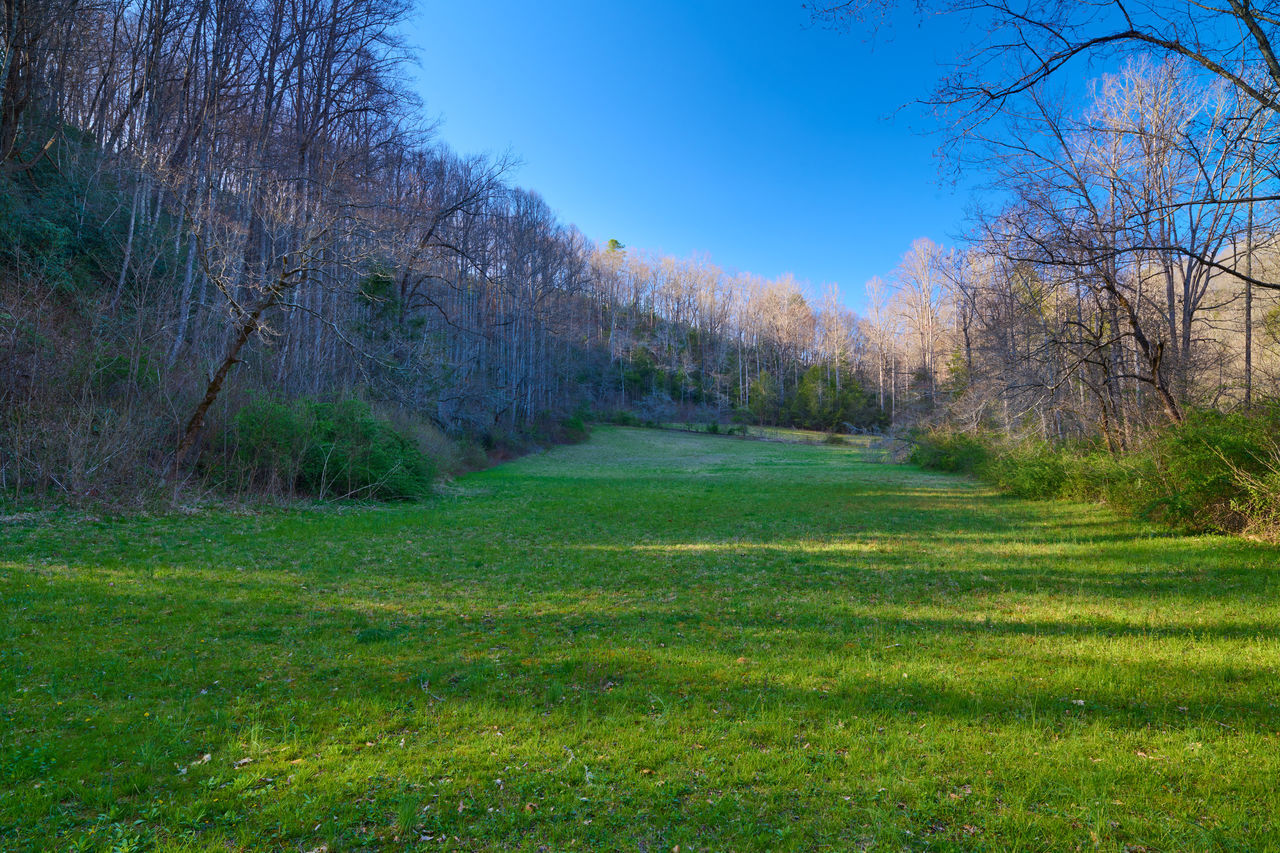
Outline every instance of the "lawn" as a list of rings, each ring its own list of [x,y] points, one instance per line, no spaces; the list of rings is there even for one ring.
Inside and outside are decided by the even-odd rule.
[[[648,430],[598,428],[590,441],[464,477],[424,504],[101,520],[72,515],[7,520],[0,529],[0,697],[0,847],[6,850],[675,850],[1280,850],[1280,550],[1235,539],[1181,536],[1122,520],[1095,506],[1014,501],[964,479],[871,462],[859,446],[807,446]]]
[[[732,434],[727,431],[733,429],[742,429],[745,437],[767,440],[817,444],[830,443],[844,443],[868,447],[876,442],[876,438],[870,435],[858,435],[838,434],[833,442],[831,433],[787,427],[757,425],[728,427],[716,423],[717,434]],[[693,422],[671,422],[661,424],[659,428],[703,433],[707,432],[709,424]]]

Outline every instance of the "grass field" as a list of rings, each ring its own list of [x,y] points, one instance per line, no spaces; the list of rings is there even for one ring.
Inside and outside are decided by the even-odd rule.
[[[819,444],[830,443],[831,433],[787,427],[753,425],[740,427],[725,427],[717,424],[717,428],[724,432],[731,428],[745,429],[745,437],[805,444]],[[660,428],[700,433],[705,433],[708,425],[704,423],[686,422],[661,423]],[[876,442],[875,437],[867,435],[838,435],[839,440],[844,443],[867,447]]]
[[[630,850],[1280,850],[1280,550],[1241,540],[1177,536],[1122,520],[1095,506],[1017,502],[958,478],[867,462],[862,449],[756,442],[670,432],[598,428],[591,441],[460,478],[445,496],[420,505],[113,520],[64,517],[7,520],[0,531],[0,847],[6,850]]]

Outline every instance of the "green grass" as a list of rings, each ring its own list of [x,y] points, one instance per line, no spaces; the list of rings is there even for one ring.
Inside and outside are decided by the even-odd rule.
[[[826,432],[787,427],[753,425],[742,427],[718,425],[721,433],[726,434],[729,429],[745,429],[745,437],[766,440],[805,444],[846,444],[868,449],[878,441],[877,437],[869,435],[850,435],[842,434],[834,435]],[[708,425],[704,423],[686,422],[670,422],[661,424],[658,428],[699,433],[706,433]]]
[[[1280,848],[1280,569],[1275,548],[1227,538],[1177,536],[1125,521],[1096,506],[1017,501],[958,478],[868,462],[860,448],[767,443],[648,430],[597,428],[591,441],[458,479],[447,495],[421,505],[111,520],[69,516],[10,519],[0,531],[0,697],[0,845],[3,849],[200,850],[627,850],[1263,850]]]
[[[748,428],[750,435],[767,439],[800,443],[822,443],[828,438],[829,434],[824,432],[785,427],[763,426],[752,426]],[[852,443],[867,444],[872,440],[868,437],[862,436],[840,436],[845,440]]]

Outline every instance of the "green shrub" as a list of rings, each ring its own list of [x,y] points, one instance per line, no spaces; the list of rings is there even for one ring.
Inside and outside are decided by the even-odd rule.
[[[484,467],[484,455],[480,450],[480,465],[470,465],[470,451],[467,446],[473,442],[464,436],[451,436],[430,420],[397,406],[387,404],[374,406],[374,414],[378,419],[386,421],[394,430],[412,441],[425,456],[434,462],[436,468],[440,473],[457,474]]]
[[[435,474],[434,465],[409,439],[373,416],[368,404],[357,400],[348,400],[336,403],[306,403],[313,413],[317,441],[308,448],[300,474],[300,483],[304,491],[322,497],[366,497],[384,500],[402,500],[420,497],[428,491]]]
[[[1034,443],[1008,448],[996,453],[990,453],[979,473],[1002,489],[1020,497],[1042,499],[1062,497],[1068,480],[1068,467],[1062,452],[1044,443]]]
[[[1277,441],[1280,432],[1280,409],[1265,407],[1250,413],[1225,413],[1214,411],[1189,411],[1184,422],[1163,432],[1152,447],[1159,477],[1152,485],[1151,514],[1163,520],[1195,530],[1234,532],[1246,529],[1254,519],[1275,510],[1265,495],[1268,481],[1275,476]]]
[[[1152,433],[1142,445],[1116,455],[1093,443],[1056,446],[1040,441],[1007,446],[976,436],[936,430],[915,434],[911,460],[926,468],[975,474],[1012,494],[1028,498],[1059,498],[1104,502],[1117,510],[1190,530],[1225,532],[1254,531],[1271,537],[1280,527],[1280,405],[1266,405],[1247,412],[1189,411],[1184,422]]]
[[[548,413],[544,413],[535,418],[527,430],[527,437],[536,443],[547,444],[572,444],[584,442],[589,438],[589,428],[583,413],[577,412],[561,417]],[[511,450],[524,451],[526,448],[521,436],[505,436],[501,446]]]
[[[972,434],[955,432],[942,429],[915,431],[910,437],[913,446],[909,458],[911,462],[921,467],[948,472],[975,474],[987,462],[990,455],[990,448],[982,438]]]
[[[625,409],[598,411],[593,418],[596,422],[621,426],[640,427],[645,425],[641,418],[632,411]]]
[[[368,404],[358,400],[331,402],[305,400],[288,403],[259,399],[239,409],[231,424],[229,466],[252,486],[271,491],[291,491],[324,499],[363,498],[402,500],[418,498],[428,491],[435,474],[434,462],[408,437],[374,415]]]
[[[1064,478],[1058,496],[1067,499],[1105,502],[1117,508],[1129,510],[1137,514],[1139,507],[1147,501],[1146,491],[1149,487],[1152,475],[1149,458],[1141,454],[1115,454],[1099,447],[1085,446],[1063,448],[1058,451],[1062,462]]]
[[[560,420],[560,425],[563,443],[583,443],[590,437],[590,430],[585,418],[582,414],[576,413]]]
[[[487,430],[479,436],[479,443],[486,453],[489,461],[502,461],[518,457],[529,451],[530,441],[546,440],[539,425],[535,423],[526,434],[517,433],[495,425]]]
[[[297,491],[301,462],[314,439],[314,424],[307,411],[301,406],[263,399],[248,403],[235,414],[229,433],[229,451],[226,463],[227,473],[238,478],[248,487],[272,493]]]

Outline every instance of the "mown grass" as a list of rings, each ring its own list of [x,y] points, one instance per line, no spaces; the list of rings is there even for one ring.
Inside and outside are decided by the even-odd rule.
[[[821,444],[830,439],[831,434],[819,431],[787,427],[765,426],[752,426],[748,428],[750,435],[761,438],[800,443],[814,443]],[[849,443],[864,445],[870,443],[871,439],[865,436],[857,436],[841,435],[840,438]]]
[[[868,450],[879,441],[878,437],[870,435],[835,434],[826,432],[787,427],[757,425],[728,427],[716,424],[716,433],[730,436],[737,435],[748,438],[806,444],[841,444],[857,446]],[[692,422],[671,422],[660,424],[657,428],[699,433],[709,433],[708,424]],[[728,432],[730,430],[742,430],[738,433]]]
[[[599,428],[590,442],[463,477],[446,496],[415,506],[108,520],[76,517],[10,520],[0,532],[0,695],[5,696],[0,761],[0,844],[4,849],[581,850],[1260,850],[1280,848],[1280,638],[1277,549],[1228,538],[1175,536],[1086,505],[1019,502],[962,479],[867,462],[860,448],[787,445],[645,430]]]

